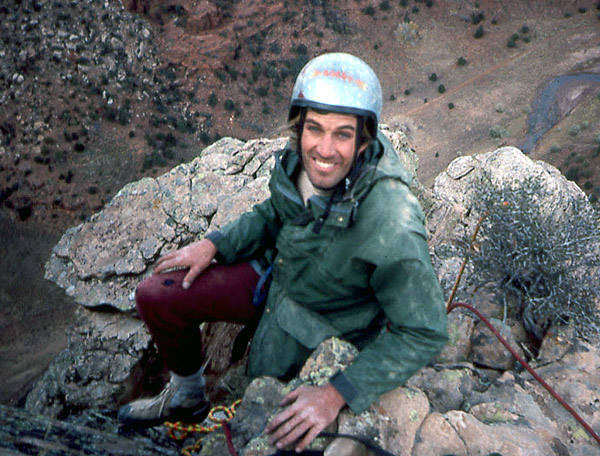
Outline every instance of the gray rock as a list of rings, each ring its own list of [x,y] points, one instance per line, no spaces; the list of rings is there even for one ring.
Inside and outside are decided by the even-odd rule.
[[[425,392],[432,406],[434,411],[443,413],[452,410],[460,410],[468,400],[475,386],[476,379],[474,373],[474,368],[465,365],[464,367],[437,369],[427,367],[422,369],[407,381],[407,386],[420,389]]]
[[[447,325],[449,341],[441,352],[437,357],[436,361],[442,363],[455,363],[468,360],[471,350],[471,341],[474,325],[473,317],[461,311],[455,310],[448,315]]]
[[[511,369],[515,363],[515,359],[511,353],[503,346],[489,328],[481,320],[475,324],[475,326],[471,340],[472,353],[471,351],[472,360],[476,364],[494,369],[503,370]],[[490,323],[519,355],[523,358],[524,356],[522,349],[518,346],[509,326],[494,318],[490,318]]]

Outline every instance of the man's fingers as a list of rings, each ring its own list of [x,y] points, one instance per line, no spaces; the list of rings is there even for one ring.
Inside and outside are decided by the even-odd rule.
[[[168,269],[173,267],[174,266],[172,261],[170,260],[160,261],[159,259],[159,261],[154,268],[154,273],[157,274]]]
[[[172,251],[160,257],[157,262],[157,265],[159,265],[164,262],[170,260],[178,254],[178,251]]]
[[[295,401],[301,393],[303,386],[300,387],[294,390],[289,393],[281,400],[280,405],[281,406],[287,405]]]
[[[305,420],[301,420],[299,423],[294,426],[290,432],[278,439],[274,439],[275,443],[278,448],[282,448],[293,444],[299,440],[303,435],[307,433],[311,427],[311,423]]]
[[[271,433],[292,416],[294,415],[294,411],[287,408],[275,416],[269,423],[265,429],[265,432]]]
[[[202,270],[203,269],[198,266],[193,266],[188,272],[184,278],[183,281],[182,285],[184,289],[188,289],[199,274]]]
[[[281,439],[287,436],[297,426],[302,422],[302,417],[295,415],[286,421],[277,428],[271,436],[269,440],[270,440],[271,444],[275,444]]]
[[[318,435],[322,430],[320,426],[314,426],[310,428],[304,437],[295,447],[295,452],[300,452],[304,450]]]

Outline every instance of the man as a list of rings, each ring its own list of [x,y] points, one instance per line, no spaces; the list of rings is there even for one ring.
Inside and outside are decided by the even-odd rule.
[[[127,404],[118,413],[124,424],[153,424],[168,418],[203,418],[208,405],[203,391],[198,324],[202,321],[223,320],[244,323],[261,316],[250,349],[248,372],[251,376],[268,375],[286,379],[295,375],[312,351],[325,339],[335,335],[356,344],[360,354],[348,368],[333,375],[327,385],[318,387],[302,386],[286,396],[282,405],[288,405],[265,429],[279,448],[292,445],[300,452],[334,419],[345,404],[359,414],[383,393],[399,386],[437,354],[447,340],[445,313],[441,291],[429,258],[422,210],[408,187],[410,179],[388,140],[377,129],[382,101],[380,82],[370,67],[361,60],[344,52],[319,55],[305,66],[295,82],[288,115],[296,136],[278,156],[270,181],[271,197],[221,230],[159,259],[154,275],[139,285],[136,296],[139,310],[172,374],[171,380],[159,396]],[[261,287],[259,261],[267,258],[272,265],[272,280],[263,310],[253,305],[252,298]],[[184,266],[188,271],[171,271]]]

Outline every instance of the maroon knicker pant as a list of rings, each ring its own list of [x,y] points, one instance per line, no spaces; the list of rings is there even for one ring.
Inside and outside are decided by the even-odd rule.
[[[229,266],[213,264],[197,277],[188,290],[182,288],[182,281],[188,270],[182,270],[152,275],[139,284],[136,291],[136,301],[139,313],[147,326],[160,353],[170,370],[180,375],[189,375],[198,371],[202,364],[200,323],[211,321],[222,321],[245,324],[251,321],[261,310],[252,303],[254,292],[260,277],[248,262]]]

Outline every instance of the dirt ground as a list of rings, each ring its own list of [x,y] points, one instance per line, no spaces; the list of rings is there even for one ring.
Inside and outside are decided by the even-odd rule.
[[[344,50],[364,56],[380,76],[384,89],[383,122],[406,131],[420,160],[419,178],[427,186],[455,157],[491,151],[502,145],[521,146],[527,132],[527,120],[543,85],[556,76],[572,73],[600,73],[600,12],[593,1],[545,2],[523,1],[513,2],[493,1],[469,2],[448,0],[435,2],[434,8],[428,9],[420,2],[421,13],[412,15],[413,38],[407,40],[395,32],[402,23],[401,16],[379,22],[365,14],[358,14],[359,32],[346,41],[322,42],[319,51]],[[61,290],[43,279],[43,266],[53,246],[67,227],[78,221],[74,218],[54,220],[51,226],[33,218],[23,223],[5,210],[0,212],[0,403],[18,405],[34,380],[67,342],[65,331],[71,322],[74,305]],[[565,172],[578,167],[589,171],[578,177],[578,183],[589,193],[600,192],[600,158],[597,153],[600,139],[600,84],[589,83],[566,86],[560,94],[561,119],[540,141],[530,156],[548,161]],[[223,122],[222,135],[252,137],[248,122],[257,113],[247,112],[244,118],[226,120],[215,114],[215,123]],[[274,100],[271,116],[263,116],[262,136],[275,136],[286,102]],[[474,39],[477,28],[470,16],[479,9],[487,11],[483,37]],[[517,37],[514,47],[507,44],[515,33]],[[244,86],[233,90],[244,92]],[[466,64],[458,64],[460,56]]]

